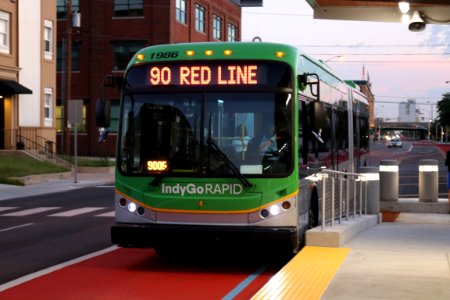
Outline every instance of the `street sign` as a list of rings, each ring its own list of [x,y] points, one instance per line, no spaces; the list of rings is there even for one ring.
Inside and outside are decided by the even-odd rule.
[[[73,124],[82,124],[83,118],[83,100],[71,100],[69,101],[68,102],[68,121]]]

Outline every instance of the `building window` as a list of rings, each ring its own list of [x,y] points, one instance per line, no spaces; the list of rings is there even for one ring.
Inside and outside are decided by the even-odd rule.
[[[222,25],[223,23],[222,18],[216,15],[214,15],[213,18],[213,37],[218,40],[221,40],[222,38]]]
[[[114,16],[119,17],[128,17],[143,16],[143,0],[114,0]]]
[[[44,55],[45,59],[50,59],[50,61],[53,57],[53,22],[45,19],[44,24]]]
[[[198,32],[205,32],[205,13],[206,9],[203,7],[197,4],[195,4],[195,27]]]
[[[116,71],[121,70],[125,70],[129,62],[135,53],[146,45],[144,41],[124,41],[122,42],[114,42],[113,47],[113,70]]]
[[[79,59],[80,43],[73,40],[72,45],[72,62],[71,67],[72,71],[79,71]],[[64,53],[63,44],[60,42],[58,42],[57,47],[57,71],[61,72],[62,71],[64,70],[65,66],[64,61],[65,63],[65,57]]]
[[[48,127],[53,126],[53,118],[52,114],[53,100],[53,90],[50,88],[45,88],[44,91],[44,116],[45,120],[44,121],[46,126]]]
[[[233,24],[229,23],[228,26],[228,41],[236,41],[237,37],[237,26]]]
[[[67,15],[67,9],[66,0],[57,0],[57,18],[60,19],[65,19]],[[72,0],[72,11],[78,11],[79,13],[79,0]]]
[[[186,19],[186,0],[176,0],[176,20],[181,23],[186,24],[187,24]]]
[[[10,14],[3,11],[0,11],[0,53],[4,53],[9,54],[10,52]]]

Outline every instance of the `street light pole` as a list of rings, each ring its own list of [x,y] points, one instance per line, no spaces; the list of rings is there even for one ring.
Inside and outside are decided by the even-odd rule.
[[[64,145],[64,154],[71,156],[70,155],[70,131],[68,117],[68,104],[70,100],[71,94],[71,82],[72,60],[72,0],[66,0],[66,23],[65,50],[65,79],[64,77],[65,85],[65,91],[63,107],[63,115],[64,125],[63,123],[64,137],[63,143]]]
[[[375,110],[374,115],[375,119],[377,119],[378,123],[378,139],[380,142],[381,138],[381,118],[378,118],[377,115],[377,111],[385,107],[382,105],[380,106]]]
[[[431,138],[431,124],[432,120],[430,119],[428,123],[428,139],[430,142]]]

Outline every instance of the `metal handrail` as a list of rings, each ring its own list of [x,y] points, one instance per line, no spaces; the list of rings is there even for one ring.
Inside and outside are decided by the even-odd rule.
[[[354,219],[357,215],[360,217],[367,212],[367,174],[362,174],[338,171],[326,169],[322,169],[322,208],[321,229],[324,230],[327,223],[332,227],[337,219],[340,224],[344,218],[347,222],[352,215]],[[339,191],[338,199],[336,202],[336,180],[339,180]],[[330,197],[326,197],[329,191],[328,184],[331,179],[331,193]],[[359,181],[359,193],[357,193],[357,184]],[[344,182],[346,183],[344,190]],[[338,210],[336,213],[336,205]],[[326,211],[330,211],[329,215]],[[328,206],[331,209],[327,209]]]
[[[35,141],[28,138],[24,136],[18,135],[16,139],[24,144],[24,151],[26,151],[31,155],[41,160],[49,162],[59,166],[67,167],[67,168],[71,169],[72,165],[69,161],[63,159],[57,155],[53,151],[48,149],[48,148],[41,145]],[[37,150],[32,152],[31,150]]]

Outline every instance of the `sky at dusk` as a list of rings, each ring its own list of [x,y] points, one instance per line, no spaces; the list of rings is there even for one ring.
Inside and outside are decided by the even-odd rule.
[[[398,117],[398,103],[414,98],[425,118],[436,117],[436,106],[431,105],[442,99],[442,94],[450,92],[450,71],[450,25],[427,25],[423,32],[409,32],[407,24],[353,21],[313,20],[313,9],[303,0],[263,0],[264,7],[242,8],[242,41],[251,41],[256,35],[266,42],[277,42],[290,44],[300,48],[317,59],[329,60],[328,64],[344,79],[360,80],[369,78],[372,85],[372,91],[375,96],[375,117],[383,117],[395,122]]]

